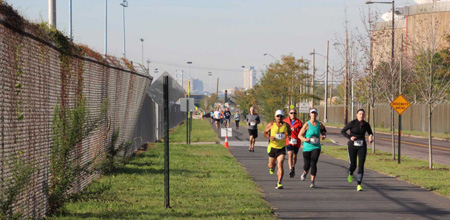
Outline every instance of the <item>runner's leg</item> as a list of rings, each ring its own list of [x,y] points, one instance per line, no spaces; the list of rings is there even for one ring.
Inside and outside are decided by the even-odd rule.
[[[277,156],[277,164],[278,162],[277,166],[278,170],[277,171],[278,182],[281,183],[283,178],[284,173],[283,166],[284,159],[285,155],[283,154],[281,154]]]
[[[362,146],[364,147],[359,148],[357,153],[358,155],[358,173],[357,178],[358,184],[359,186],[362,182],[364,171],[364,166],[366,158],[367,151],[367,147],[366,146]]]
[[[314,183],[317,172],[317,164],[320,154],[321,149],[316,149],[311,152],[311,182],[313,182]]]

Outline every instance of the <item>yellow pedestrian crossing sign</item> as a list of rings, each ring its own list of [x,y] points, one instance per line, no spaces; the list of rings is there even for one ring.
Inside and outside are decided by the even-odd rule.
[[[390,103],[390,104],[394,110],[396,110],[399,115],[401,115],[410,105],[410,103],[403,97],[405,96],[399,95],[395,100]]]

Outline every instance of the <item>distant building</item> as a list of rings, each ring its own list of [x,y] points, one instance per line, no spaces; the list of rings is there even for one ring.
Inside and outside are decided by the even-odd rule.
[[[403,38],[403,53],[405,56],[404,60],[413,59],[417,52],[425,48],[435,40],[435,45],[437,50],[444,48],[449,45],[445,38],[450,34],[450,1],[448,0],[433,3],[433,0],[414,0],[420,4],[396,8],[394,16],[395,22],[394,30],[395,34],[395,58],[399,60],[401,52],[402,36]],[[373,53],[374,65],[375,67],[382,62],[390,62],[392,32],[392,10],[382,16],[383,21],[376,23],[372,33]],[[433,39],[433,32],[436,39]]]
[[[198,79],[189,79],[191,80],[185,79],[183,83],[183,87],[186,91],[186,92],[188,91],[189,83],[190,81],[190,89],[191,93],[200,94],[204,93],[203,92],[203,81],[202,81]]]
[[[254,67],[252,66],[249,67],[251,68],[244,68],[243,72],[244,76],[244,88],[245,90],[250,89],[252,89],[255,84],[256,84],[256,73],[257,73]]]

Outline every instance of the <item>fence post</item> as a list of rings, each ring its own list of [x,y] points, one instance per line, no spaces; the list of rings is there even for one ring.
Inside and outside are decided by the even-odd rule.
[[[163,100],[164,116],[164,191],[165,199],[164,197],[165,204],[165,208],[170,208],[169,191],[169,108],[168,101],[169,97],[168,92],[168,83],[169,79],[168,76],[164,76],[163,87],[163,93],[164,102]]]

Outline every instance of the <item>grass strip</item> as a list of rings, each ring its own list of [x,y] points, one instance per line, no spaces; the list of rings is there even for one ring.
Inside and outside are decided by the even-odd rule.
[[[397,178],[422,187],[428,190],[435,192],[440,195],[447,197],[450,197],[450,166],[435,164],[435,168],[431,169],[428,168],[428,162],[422,160],[411,158],[406,156],[402,156],[401,165],[391,159],[392,155],[386,152],[379,151],[375,153],[367,152],[367,158],[365,164],[366,168]],[[323,153],[342,160],[348,161],[347,147],[341,146],[325,146],[322,146]]]
[[[153,148],[139,155],[123,168],[117,170],[114,174],[106,176],[95,182],[82,194],[65,206],[65,212],[59,216],[50,219],[181,219],[194,219],[198,218],[219,219],[276,219],[270,207],[266,202],[247,172],[242,168],[226,148],[220,145],[185,145],[179,144],[171,145],[170,156],[170,199],[171,209],[164,208],[164,195],[163,144],[155,144]]]
[[[270,205],[265,201],[261,192],[250,176],[230,153],[227,149],[220,145],[194,145],[170,144],[170,199],[171,209],[164,208],[164,154],[163,143],[149,145],[151,149],[136,156],[130,163],[114,172],[95,181],[85,190],[72,199],[64,208],[63,212],[49,219],[196,219],[200,218],[213,219],[276,219]],[[205,133],[213,132],[211,126],[202,122],[208,120],[194,120],[192,135],[193,139],[201,137]],[[172,130],[171,137],[183,136],[182,125]]]
[[[217,135],[211,127],[210,120],[208,119],[194,119],[192,120],[191,143],[200,142],[219,142],[220,140]],[[170,142],[175,143],[185,143],[186,141],[186,124],[181,125],[174,128],[173,129],[169,136]]]
[[[402,136],[406,136],[410,135],[415,136],[426,138],[428,138],[428,132],[410,131],[406,130],[402,130]],[[446,133],[442,133],[432,132],[432,137],[435,138],[439,138],[447,140],[450,140],[450,134]],[[391,133],[390,128],[375,127],[375,130],[376,132]],[[331,126],[341,128],[345,127],[344,126],[343,124],[331,123],[326,123],[325,126]],[[396,129],[395,135],[397,135],[398,131],[396,127],[395,129]]]

